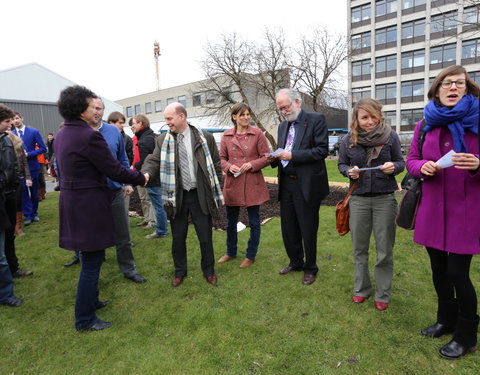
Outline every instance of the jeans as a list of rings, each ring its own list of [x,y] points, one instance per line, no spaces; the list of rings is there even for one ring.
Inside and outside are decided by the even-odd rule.
[[[146,189],[147,191],[155,211],[156,217],[156,232],[158,235],[165,236],[168,234],[168,225],[167,216],[165,211],[163,207],[161,187],[147,187]]]
[[[101,266],[104,260],[105,254],[105,250],[98,250],[100,251],[86,252],[81,252],[81,270],[78,284],[75,307],[75,326],[77,330],[84,330],[93,326],[97,322],[96,309],[98,301],[98,284]]]
[[[8,302],[10,299],[15,297],[13,290],[13,279],[5,255],[5,231],[0,229],[0,303]]]
[[[248,216],[249,218],[250,236],[246,253],[246,258],[254,260],[257,253],[259,243],[261,230],[259,212],[259,205],[247,207]],[[238,240],[237,225],[240,207],[236,206],[226,206],[227,218],[227,237],[226,241],[227,249],[227,255],[232,256],[237,256],[237,242]]]

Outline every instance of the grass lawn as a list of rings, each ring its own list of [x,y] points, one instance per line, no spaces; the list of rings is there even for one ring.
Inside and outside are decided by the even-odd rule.
[[[131,219],[135,255],[139,272],[149,280],[144,284],[133,284],[119,273],[113,248],[108,250],[100,281],[100,298],[112,302],[97,315],[113,323],[113,327],[104,331],[79,333],[74,330],[73,311],[79,267],[64,268],[62,264],[70,259],[72,253],[58,248],[57,193],[48,193],[46,201],[40,203],[40,222],[27,227],[26,235],[17,239],[18,254],[22,267],[34,270],[33,277],[15,280],[15,292],[26,301],[19,309],[0,306],[0,374],[247,374],[424,375],[471,375],[480,373],[480,354],[470,354],[458,361],[442,360],[436,351],[451,338],[431,339],[420,336],[419,330],[435,321],[436,304],[426,252],[413,243],[411,231],[397,230],[393,298],[389,309],[383,312],[374,310],[372,297],[360,305],[351,303],[353,271],[349,236],[339,237],[334,230],[334,207],[322,207],[318,241],[318,263],[320,270],[316,283],[308,287],[301,285],[302,274],[296,273],[280,276],[277,271],[287,264],[277,217],[262,228],[261,244],[256,264],[247,269],[238,268],[242,257],[215,267],[220,282],[217,287],[206,284],[200,270],[198,244],[192,227],[188,237],[189,276],[181,287],[170,287],[173,270],[170,248],[172,238],[146,240],[144,231],[134,226],[140,219]],[[213,237],[217,260],[225,250],[225,232],[216,231]],[[472,268],[473,281],[479,291],[478,261],[475,256]],[[248,230],[239,233],[240,250],[245,248],[248,237]]]

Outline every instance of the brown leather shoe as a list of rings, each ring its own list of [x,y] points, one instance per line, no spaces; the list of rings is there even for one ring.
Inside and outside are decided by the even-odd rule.
[[[236,258],[236,256],[223,255],[218,261],[218,263],[222,263],[227,262],[231,260]]]
[[[33,271],[29,270],[18,269],[16,272],[14,272],[12,276],[15,278],[20,278],[29,276],[33,275]]]
[[[245,258],[242,262],[239,267],[242,268],[246,268],[253,264],[256,261],[248,258]]]
[[[286,266],[286,267],[280,270],[278,274],[285,275],[291,272],[297,272],[301,270],[299,269],[297,269],[290,266]]]
[[[174,277],[171,283],[171,284],[173,287],[177,287],[181,285],[183,282],[185,278],[186,277]]]
[[[314,283],[316,278],[317,277],[313,274],[305,274],[303,279],[302,282],[303,285],[310,285]]]
[[[209,284],[216,285],[218,280],[217,281],[217,276],[215,275],[211,275],[206,277],[206,280]]]
[[[141,222],[136,224],[136,226],[140,226],[138,227],[142,226],[145,226],[149,223],[147,221],[143,221]]]

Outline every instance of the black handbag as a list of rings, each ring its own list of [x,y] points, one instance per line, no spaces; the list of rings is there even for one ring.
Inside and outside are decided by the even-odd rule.
[[[397,215],[394,222],[400,227],[409,230],[414,229],[416,216],[422,193],[421,185],[422,185],[423,178],[416,178],[407,173],[401,182],[401,186],[405,193],[400,203]],[[425,136],[424,128],[426,125],[425,120],[422,120],[418,136],[418,147],[420,155],[422,159],[422,149]]]

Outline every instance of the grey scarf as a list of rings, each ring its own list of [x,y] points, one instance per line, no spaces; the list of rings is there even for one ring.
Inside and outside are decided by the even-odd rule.
[[[370,166],[371,161],[378,157],[384,145],[388,140],[390,136],[392,130],[390,126],[386,124],[379,124],[375,129],[369,132],[366,132],[360,129],[358,134],[357,143],[367,148],[367,159],[366,166]]]

